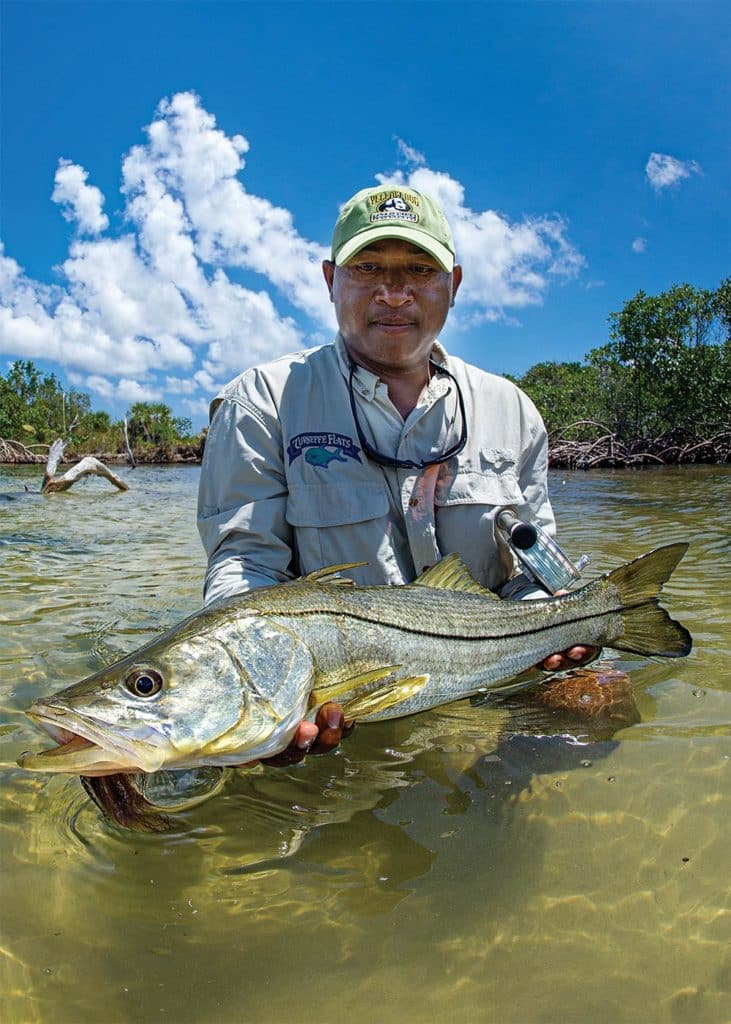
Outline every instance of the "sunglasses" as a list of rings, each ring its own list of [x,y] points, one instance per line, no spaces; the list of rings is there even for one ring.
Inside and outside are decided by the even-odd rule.
[[[401,469],[424,469],[444,462],[457,455],[464,449],[467,439],[467,423],[463,395],[456,378],[445,368],[430,358],[429,365],[434,372],[448,378],[455,384],[462,427],[459,440],[447,450],[437,456],[419,461],[398,459],[380,452],[369,444],[365,436],[357,412],[357,406],[353,386],[353,380],[356,364],[351,363],[348,383],[350,403],[358,439],[362,449],[368,458],[385,467]]]

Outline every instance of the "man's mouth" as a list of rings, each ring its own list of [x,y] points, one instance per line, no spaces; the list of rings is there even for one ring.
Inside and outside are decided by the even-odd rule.
[[[386,318],[380,317],[370,322],[375,326],[381,329],[394,330],[416,327],[415,321],[403,318],[390,317]]]

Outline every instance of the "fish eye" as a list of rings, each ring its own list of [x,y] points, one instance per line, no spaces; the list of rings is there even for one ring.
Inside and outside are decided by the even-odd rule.
[[[125,684],[128,690],[134,695],[139,697],[148,698],[154,696],[161,690],[163,683],[162,675],[155,668],[137,668],[130,671],[125,679]]]

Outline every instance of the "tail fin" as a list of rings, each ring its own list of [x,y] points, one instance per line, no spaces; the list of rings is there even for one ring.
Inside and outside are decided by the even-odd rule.
[[[682,657],[688,654],[692,647],[692,638],[686,629],[671,618],[657,603],[663,584],[667,581],[688,548],[687,543],[676,543],[659,548],[609,573],[605,583],[616,588],[622,608],[623,634],[611,644],[618,649],[649,656]]]

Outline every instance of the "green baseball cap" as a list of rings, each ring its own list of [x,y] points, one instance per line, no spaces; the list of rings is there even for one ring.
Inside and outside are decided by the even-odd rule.
[[[455,262],[455,249],[449,225],[440,207],[433,198],[412,188],[386,185],[360,190],[343,205],[334,229],[332,244],[332,260],[340,267],[371,242],[382,239],[395,238],[412,243],[432,255],[445,271],[452,272]]]

